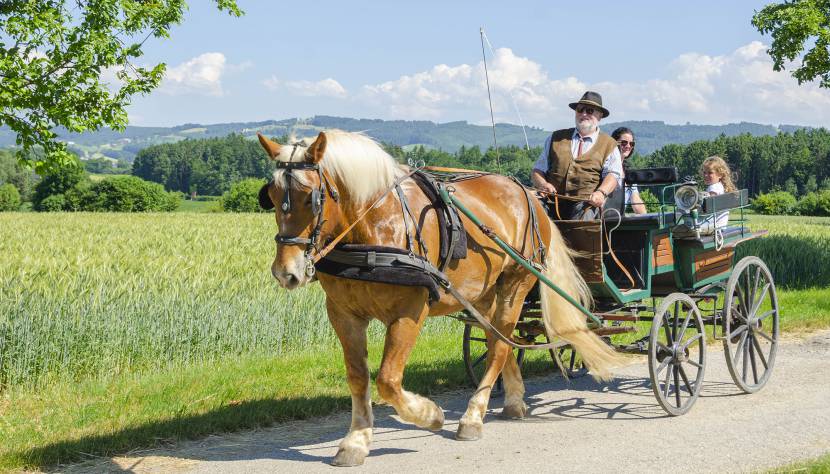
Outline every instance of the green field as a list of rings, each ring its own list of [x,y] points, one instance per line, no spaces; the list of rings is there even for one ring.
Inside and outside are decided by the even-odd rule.
[[[317,285],[290,293],[278,289],[269,271],[274,252],[272,214],[68,214],[0,213],[0,440],[0,469],[43,467],[74,460],[155,445],[164,440],[188,438],[327,413],[350,406],[339,350],[323,309],[323,296]],[[778,283],[784,331],[799,331],[830,326],[830,218],[795,218],[752,216],[752,227],[770,229],[770,236],[743,244],[740,252],[760,255],[769,265]],[[429,321],[407,370],[406,387],[426,394],[464,385],[460,354],[461,325],[446,317]],[[371,367],[378,368],[382,326],[372,325]],[[525,370],[531,374],[550,370],[549,361],[540,361]]]

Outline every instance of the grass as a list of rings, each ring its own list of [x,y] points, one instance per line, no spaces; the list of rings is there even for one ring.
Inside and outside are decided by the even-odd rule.
[[[190,438],[329,413],[349,407],[342,357],[323,310],[323,296],[317,285],[290,293],[277,290],[268,270],[273,254],[273,217],[268,214],[62,214],[0,213],[0,440],[0,469],[42,468],[82,459],[85,455],[107,455],[172,440]],[[753,216],[752,226],[770,229],[770,236],[742,245],[741,252],[761,255],[776,275],[782,309],[782,330],[791,332],[830,327],[830,218],[789,218]],[[461,325],[448,318],[430,319],[408,365],[405,384],[409,390],[428,394],[457,388],[466,384],[461,359]],[[545,352],[539,350],[522,372],[529,375],[553,370]],[[378,369],[383,327],[371,326],[371,367]]]
[[[196,201],[185,199],[180,202],[179,206],[176,210],[176,212],[192,213],[209,213],[222,212],[221,207],[218,201]]]
[[[830,453],[817,458],[795,463],[785,466],[778,467],[767,472],[779,474],[783,473],[827,474],[830,473]]]

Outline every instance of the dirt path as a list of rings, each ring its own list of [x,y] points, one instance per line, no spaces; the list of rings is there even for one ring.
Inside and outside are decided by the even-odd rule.
[[[376,428],[372,452],[358,472],[503,472],[534,470],[545,472],[728,472],[761,470],[830,452],[830,330],[783,342],[779,349],[775,371],[767,386],[755,395],[741,395],[732,383],[719,346],[711,346],[703,394],[689,414],[675,418],[666,417],[653,398],[644,362],[620,370],[618,379],[609,384],[598,384],[586,377],[566,384],[561,377],[534,379],[526,385],[530,416],[524,421],[500,420],[501,399],[494,400],[485,423],[485,438],[476,442],[455,442],[453,434],[471,392],[467,391],[435,398],[445,410],[447,421],[443,431],[432,433],[399,422],[388,406],[376,407]],[[350,422],[346,413],[330,417],[281,425],[270,429],[208,438],[197,442],[184,443],[172,450],[156,451],[74,467],[67,470],[125,470],[132,472],[256,473],[263,472],[349,472],[327,465]]]

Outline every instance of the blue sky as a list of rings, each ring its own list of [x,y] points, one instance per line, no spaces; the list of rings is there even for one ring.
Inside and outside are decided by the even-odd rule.
[[[488,123],[489,117],[478,27],[483,26],[496,53],[487,55],[498,121],[518,123],[511,95],[526,123],[549,129],[570,124],[574,117],[566,106],[588,88],[600,92],[612,114],[608,120],[663,120],[670,123],[716,124],[739,121],[830,126],[830,92],[811,84],[798,86],[787,72],[775,73],[765,51],[770,41],[750,25],[751,16],[768,2],[750,0],[677,2],[638,1],[553,2],[529,1],[309,2],[297,9],[280,2],[238,0],[247,15],[236,19],[220,12],[207,0],[193,0],[185,22],[173,30],[171,40],[147,42],[143,63],[166,62],[169,73],[160,89],[145,97],[136,98],[129,110],[132,125],[175,125],[185,123],[211,123],[335,115],[348,117]]]

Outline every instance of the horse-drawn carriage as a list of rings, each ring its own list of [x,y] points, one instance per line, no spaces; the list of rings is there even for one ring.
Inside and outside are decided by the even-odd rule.
[[[490,396],[499,377],[503,377],[505,397],[502,415],[521,419],[527,412],[520,366],[511,349],[549,349],[557,361],[565,353],[567,370],[576,376],[581,359],[594,378],[610,379],[614,367],[624,362],[619,351],[647,354],[654,393],[666,411],[677,416],[690,408],[700,392],[706,364],[706,328],[712,328],[711,338],[723,339],[730,371],[739,388],[750,393],[765,385],[774,363],[778,337],[778,303],[771,274],[761,260],[750,256],[733,265],[735,245],[754,236],[739,219],[736,226],[717,228],[708,236],[696,220],[746,206],[746,192],[702,198],[693,186],[677,184],[676,173],[646,169],[633,181],[659,187],[660,211],[630,218],[620,208],[604,210],[602,220],[587,222],[551,221],[533,192],[514,179],[482,172],[445,173],[400,165],[376,143],[363,135],[329,130],[316,138],[286,146],[260,136],[260,143],[277,167],[272,180],[260,190],[260,205],[274,211],[278,231],[271,273],[285,289],[295,289],[317,279],[325,292],[328,317],[343,347],[348,383],[352,398],[352,423],[332,463],[339,465],[361,465],[370,450],[373,421],[367,349],[367,326],[373,318],[386,326],[384,352],[376,383],[379,395],[395,409],[402,420],[436,431],[444,425],[444,411],[431,400],[402,389],[404,368],[426,317],[466,313],[465,358],[477,387],[457,425],[457,440],[481,439]],[[618,341],[651,321],[648,338]],[[473,344],[487,342],[487,357],[474,356]],[[536,296],[524,299],[537,280],[543,282]],[[485,328],[489,339],[472,335],[475,327]],[[594,300],[593,312],[585,306]]]
[[[678,183],[676,168],[630,170],[626,184],[651,187],[659,200],[659,211],[643,215],[626,215],[622,204],[604,208],[601,221],[555,221],[571,246],[580,252],[575,262],[589,286],[595,301],[591,329],[619,352],[647,355],[652,389],[658,402],[669,415],[682,415],[692,407],[701,390],[707,359],[707,327],[710,340],[722,340],[728,368],[734,382],[743,392],[752,393],[761,389],[770,377],[774,362],[779,334],[778,304],[773,277],[763,261],[757,257],[747,256],[735,262],[735,249],[742,242],[763,235],[766,231],[750,232],[746,226],[743,211],[747,204],[747,190],[715,196],[703,197],[692,182]],[[477,387],[486,353],[486,336],[476,320],[466,314],[462,345],[463,358],[470,382]],[[513,338],[526,344],[549,342],[540,317],[538,291],[532,291],[527,298]],[[577,377],[588,373],[578,354],[563,340],[548,352],[566,377]],[[711,226],[718,216],[731,210],[740,214],[724,227]],[[519,365],[524,359],[524,349],[518,349]],[[499,385],[493,394],[501,394]]]

